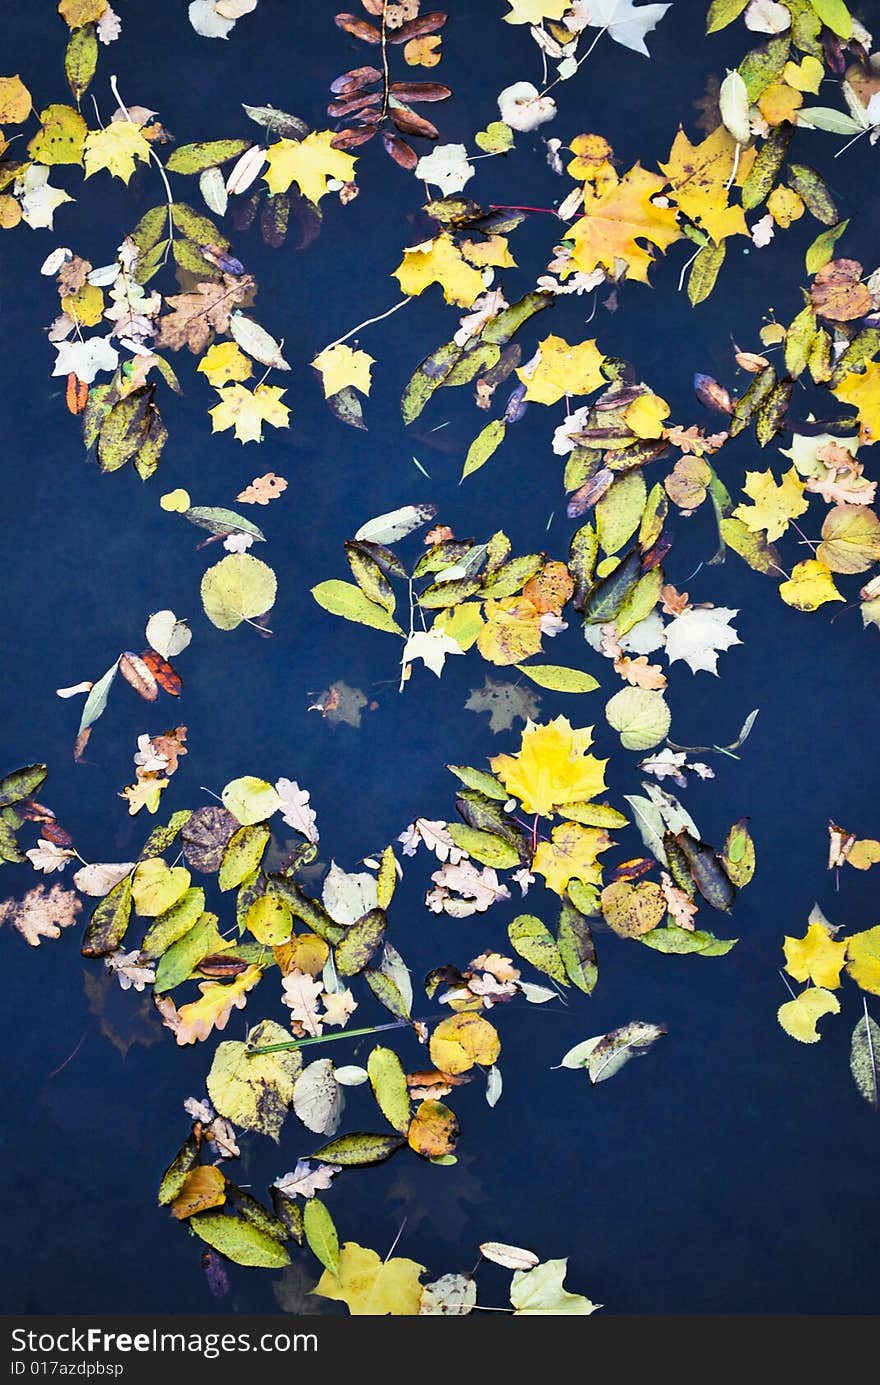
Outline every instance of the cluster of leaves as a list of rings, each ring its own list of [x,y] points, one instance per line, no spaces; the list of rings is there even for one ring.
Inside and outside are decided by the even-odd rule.
[[[356,67],[336,77],[331,86],[333,99],[328,107],[328,116],[346,123],[334,134],[333,145],[337,150],[359,147],[381,134],[382,146],[395,163],[409,171],[415,170],[420,158],[407,140],[414,137],[434,141],[440,137],[435,125],[412,108],[418,104],[443,102],[452,95],[451,89],[435,81],[392,80],[389,67],[389,48],[402,48],[406,65],[432,68],[441,61],[441,32],[448,16],[441,12],[420,13],[420,0],[402,0],[401,4],[382,0],[361,0],[369,20],[346,13],[336,14],[334,23],[351,37],[381,51],[381,68],[369,64]]]

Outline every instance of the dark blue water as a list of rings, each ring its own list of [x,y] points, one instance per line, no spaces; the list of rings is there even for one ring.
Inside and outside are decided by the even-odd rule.
[[[55,232],[5,234],[0,285],[0,365],[5,525],[2,765],[47,760],[51,779],[42,791],[88,860],[131,859],[151,824],[128,818],[116,793],[129,778],[137,734],[185,721],[190,751],[163,799],[163,813],[201,803],[239,773],[296,778],[310,789],[322,831],[322,856],[349,867],[396,836],[415,815],[450,817],[454,795],[444,762],[477,763],[518,743],[463,707],[488,668],[476,656],[450,661],[441,683],[422,673],[397,697],[393,640],[324,615],[307,596],[313,582],[346,573],[342,544],[367,517],[405,503],[432,499],[456,533],[483,538],[503,526],[517,550],[565,555],[570,534],[547,412],[534,408],[491,464],[459,488],[460,459],[478,424],[469,400],[442,393],[416,428],[404,430],[396,401],[417,360],[450,335],[456,317],[432,292],[361,339],[377,361],[366,434],[347,429],[328,413],[306,363],[326,343],[396,301],[400,249],[422,237],[421,188],[370,145],[358,165],[359,199],[344,211],[329,198],[322,236],[306,253],[267,250],[253,232],[234,243],[260,284],[257,316],[285,338],[292,427],[249,449],[207,430],[208,388],[184,366],[186,395],[162,404],[172,436],[157,479],[143,486],[130,470],[108,477],[84,462],[76,423],[66,414],[42,328],[54,315],[54,290],[38,265],[61,242],[101,265],[160,190],[147,174],[122,184],[60,175],[79,200],[58,213]],[[719,760],[718,777],[685,795],[708,840],[720,840],[732,819],[751,814],[759,872],[735,906],[738,946],[726,959],[668,958],[602,933],[596,996],[559,1006],[498,1009],[505,1094],[492,1112],[478,1082],[455,1093],[464,1133],[455,1168],[429,1167],[408,1156],[339,1178],[328,1200],[342,1236],[385,1251],[407,1217],[400,1250],[438,1273],[471,1267],[485,1238],[532,1246],[544,1258],[570,1255],[569,1283],[617,1313],[868,1312],[878,1308],[878,1121],[850,1084],[847,1044],[861,1005],[852,985],[820,1045],[801,1048],[779,1030],[781,937],[802,932],[813,901],[850,930],[876,923],[875,879],[846,870],[838,894],[825,867],[827,818],[876,836],[877,630],[862,631],[857,613],[801,615],[782,605],[768,582],[731,557],[723,568],[704,568],[688,587],[697,599],[737,607],[743,645],[720,657],[721,679],[674,666],[669,697],[678,742],[731,741],[751,707],[762,709],[741,761]],[[231,1296],[215,1306],[199,1266],[201,1244],[154,1206],[157,1180],[189,1128],[181,1102],[201,1091],[214,1043],[178,1050],[143,997],[122,993],[78,953],[77,929],[34,950],[9,929],[1,933],[5,1096],[2,1143],[9,1311],[209,1311],[295,1308],[316,1276],[305,1252],[286,1275],[230,1267]],[[123,39],[102,54],[94,92],[106,118],[112,107],[106,77],[116,71],[125,100],[155,108],[180,141],[254,134],[238,103],[275,104],[322,128],[328,83],[366,52],[332,26],[333,6],[264,0],[224,44],[195,37],[182,4],[127,3]],[[771,306],[785,322],[799,309],[804,249],[817,231],[808,217],[760,254],[734,247],[712,300],[695,312],[676,289],[682,246],[585,330],[585,302],[561,299],[551,329],[573,341],[595,333],[604,352],[629,358],[684,422],[700,416],[689,386],[694,370],[730,375],[731,338],[750,350]],[[677,3],[653,37],[651,62],[604,42],[576,80],[558,90],[560,117],[545,133],[604,132],[625,165],[665,157],[680,119],[696,138],[695,109],[708,76],[738,62],[742,30],[704,41],[702,4]],[[184,485],[196,504],[226,504],[252,477],[270,469],[290,479],[288,495],[257,515],[280,586],[268,641],[248,627],[222,634],[201,615],[195,531],[158,508],[159,493]],[[457,94],[436,112],[444,141],[465,140],[494,117],[497,90],[537,71],[528,35],[500,23],[501,5],[453,4],[438,76]],[[123,648],[139,649],[146,614],[169,606],[193,623],[182,702],[154,711],[120,687],[94,734],[87,766],[71,762],[77,710],[53,689],[98,675]],[[411,864],[394,901],[390,935],[417,975],[504,946],[515,901],[472,920],[439,919],[424,910],[425,857]],[[6,67],[22,72],[38,106],[64,98],[63,27],[49,7],[5,7]],[[670,1034],[647,1058],[596,1090],[581,1073],[548,1071],[571,1044],[637,1017],[667,1022]],[[846,251],[870,264],[872,154],[865,141],[835,162],[831,137],[815,134],[801,155],[821,168],[851,225]],[[483,201],[546,205],[561,194],[537,136],[524,136],[510,159],[485,160],[467,191]],[[638,789],[637,757],[621,754],[596,701],[542,694],[541,712],[596,725],[613,800]],[[313,1146],[291,1117],[278,1150],[254,1136],[230,1173],[259,1193]],[[507,297],[526,290],[548,259],[554,223],[536,216],[515,234]],[[330,725],[306,707],[340,677],[379,703],[358,728]],[[680,525],[667,575],[680,586],[713,546],[701,518]],[[719,458],[732,490],[759,460],[752,436],[744,435]],[[547,658],[589,666],[615,692],[573,625]],[[224,1035],[237,1038],[263,1013],[283,1018],[270,980]],[[4,866],[3,896],[22,895],[34,882],[29,868]],[[346,1130],[375,1119],[365,1090],[351,1092]],[[488,1270],[484,1301],[502,1304],[506,1275]],[[535,891],[528,904],[552,920],[553,898]],[[353,1063],[369,1052],[354,1039],[335,1046]],[[399,1045],[409,1068],[424,1061],[412,1039]],[[364,1000],[357,1019],[383,1018]]]

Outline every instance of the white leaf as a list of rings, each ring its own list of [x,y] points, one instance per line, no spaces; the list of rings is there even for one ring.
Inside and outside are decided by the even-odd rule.
[[[503,1243],[491,1242],[480,1243],[479,1248],[483,1258],[508,1269],[525,1271],[533,1268],[539,1264],[539,1257],[530,1250]]]
[[[208,208],[217,215],[222,217],[225,213],[227,208],[227,191],[221,171],[215,167],[202,170],[199,179],[199,189]]]
[[[444,196],[461,191],[476,172],[474,166],[469,162],[465,145],[461,144],[436,145],[431,154],[420,157],[415,169],[416,176],[424,181],[440,188]]]
[[[246,353],[265,366],[281,370],[289,370],[290,366],[282,356],[279,343],[260,325],[237,310],[231,315],[229,329],[233,338]]]
[[[213,0],[193,0],[188,9],[189,20],[196,33],[200,36],[210,38],[226,39],[235,25],[235,20],[226,19],[216,12]]]
[[[632,0],[589,0],[589,26],[607,30],[610,38],[622,46],[646,56],[650,56],[645,41],[646,34],[654,30],[669,8],[670,4],[651,4],[636,6]]]
[[[753,32],[775,35],[784,32],[790,28],[792,20],[791,12],[784,5],[774,0],[751,0],[744,17],[746,27]]]
[[[335,1079],[333,1062],[329,1059],[320,1059],[305,1066],[295,1081],[293,1096],[293,1110],[308,1129],[316,1133],[332,1136],[338,1128],[344,1104],[342,1088]]]
[[[729,70],[719,89],[719,107],[723,123],[725,127],[738,144],[747,145],[751,136],[749,117],[749,98],[745,82],[737,70]]]
[[[276,781],[275,788],[281,801],[281,811],[283,821],[300,833],[310,842],[317,843],[319,839],[315,812],[309,806],[309,792],[300,788],[296,782],[283,778]]]
[[[233,166],[225,185],[225,195],[239,195],[249,188],[260,174],[266,162],[266,152],[260,145],[255,145],[243,153]]]
[[[52,187],[49,183],[50,169],[38,164],[32,164],[27,167],[24,177],[16,181],[14,190],[20,201],[22,210],[22,219],[33,229],[53,229],[54,213],[58,206],[75,200],[62,190]]]
[[[377,884],[375,877],[367,873],[346,873],[333,861],[323,883],[322,900],[325,908],[335,921],[345,926],[351,925],[378,905]]]
[[[407,665],[420,658],[427,668],[440,678],[448,653],[461,655],[465,653],[453,638],[439,629],[433,628],[427,631],[419,631],[409,636],[403,650],[402,663]]]
[[[334,1076],[336,1081],[344,1086],[357,1086],[361,1085],[369,1080],[369,1074],[364,1068],[354,1065],[336,1067]]]
[[[729,622],[738,614],[737,610],[720,607],[704,609],[692,607],[673,619],[666,628],[666,653],[670,663],[683,659],[694,673],[701,670],[717,675],[717,663],[718,653],[742,642]]]
[[[76,852],[69,848],[62,848],[45,839],[39,838],[37,846],[24,852],[35,870],[48,875],[56,871],[63,871],[70,860],[76,858]]]
[[[186,623],[178,620],[172,610],[162,610],[151,615],[147,623],[145,633],[148,644],[165,659],[169,660],[187,648],[192,639],[192,633]]]
[[[109,337],[95,337],[85,341],[60,342],[57,346],[57,355],[52,377],[65,377],[73,372],[84,384],[91,384],[100,371],[115,371],[119,358],[118,353],[112,345]]]
[[[486,1099],[489,1106],[494,1108],[501,1096],[503,1088],[503,1081],[501,1072],[498,1067],[493,1065],[489,1070],[487,1074],[487,1078]]]
[[[513,129],[524,132],[532,130],[554,118],[556,114],[556,106],[554,100],[548,96],[542,97],[532,83],[521,81],[508,86],[499,93],[498,104],[501,119]]]
[[[63,265],[71,260],[72,256],[72,251],[67,247],[58,247],[47,256],[40,268],[40,273],[45,276],[53,276],[61,269]]]
[[[367,541],[385,544],[393,543],[409,534],[435,517],[437,508],[430,504],[408,505],[376,517],[360,527],[354,537],[356,541]]]
[[[96,863],[83,866],[73,875],[73,882],[77,889],[90,897],[103,897],[133,870],[136,863],[132,862],[122,863]]]
[[[276,1179],[274,1186],[287,1196],[292,1198],[298,1196],[310,1199],[317,1192],[330,1187],[334,1176],[341,1170],[341,1166],[332,1164],[321,1164],[314,1167],[306,1160],[299,1160],[294,1170]]]

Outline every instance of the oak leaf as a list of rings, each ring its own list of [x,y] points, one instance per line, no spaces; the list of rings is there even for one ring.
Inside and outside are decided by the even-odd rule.
[[[73,925],[82,907],[82,903],[74,892],[57,883],[50,887],[39,885],[30,890],[21,901],[10,899],[0,903],[0,924],[9,923],[19,931],[30,946],[39,946],[42,939],[58,939],[62,929]]]
[[[263,974],[259,966],[251,965],[230,983],[202,982],[199,987],[201,994],[199,1000],[185,1004],[178,1010],[170,996],[157,1000],[156,1004],[165,1025],[174,1033],[178,1046],[206,1040],[213,1030],[221,1031],[225,1028],[234,1009],[243,1009],[246,1004],[246,993],[256,985]]]
[[[236,499],[240,502],[244,503],[266,505],[279,496],[287,489],[288,483],[286,479],[270,472],[254,479],[244,490],[237,494]]]

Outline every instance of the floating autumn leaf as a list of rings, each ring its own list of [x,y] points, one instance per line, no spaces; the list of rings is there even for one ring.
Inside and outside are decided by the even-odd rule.
[[[687,663],[693,672],[706,671],[717,675],[717,654],[741,642],[731,623],[738,612],[733,609],[721,607],[702,608],[691,607],[675,617],[666,628],[665,650],[670,664],[680,659]]]
[[[337,1272],[326,1269],[312,1292],[325,1298],[345,1302],[351,1315],[386,1316],[419,1315],[422,1295],[420,1279],[425,1267],[409,1259],[398,1257],[383,1260],[373,1251],[350,1241],[340,1247]]]
[[[177,1008],[170,996],[157,999],[156,1004],[166,1026],[173,1031],[178,1046],[206,1040],[213,1030],[223,1031],[235,1009],[243,1009],[247,1002],[247,994],[260,980],[263,971],[257,966],[251,965],[228,984],[211,981],[199,983],[200,999]]]
[[[474,1012],[462,1012],[440,1022],[432,1032],[429,1048],[431,1059],[437,1068],[454,1076],[468,1071],[476,1064],[490,1068],[496,1062],[501,1050],[500,1040],[496,1030],[489,1022]]]
[[[573,1294],[564,1288],[564,1281],[567,1269],[567,1258],[545,1262],[527,1270],[517,1270],[513,1277],[510,1292],[510,1300],[514,1307],[514,1315],[590,1315],[601,1306],[593,1303],[583,1295]],[[645,7],[665,11],[667,5]]]
[[[21,901],[10,899],[0,903],[0,924],[8,923],[19,931],[31,947],[39,946],[43,939],[58,939],[63,928],[73,926],[82,907],[82,903],[74,892],[57,883],[50,887],[39,885],[30,890]]]
[[[540,650],[542,637],[541,614],[530,601],[523,597],[512,596],[495,601],[489,600],[484,603],[485,622],[481,627],[476,640],[478,649],[484,658],[497,665],[519,664]]]
[[[492,769],[507,791],[519,798],[526,812],[547,816],[562,811],[562,805],[588,802],[605,788],[604,769],[607,762],[586,753],[592,743],[592,728],[574,729],[563,715],[544,725],[536,725],[529,720],[522,734],[520,750],[514,755],[503,754],[490,759]]]
[[[730,180],[733,173],[737,142],[721,124],[699,145],[693,146],[684,131],[679,130],[672,147],[668,163],[659,165],[670,181],[672,195],[682,212],[696,225],[704,230],[716,244],[732,235],[749,233],[742,208],[728,204]],[[740,178],[748,169],[741,168]]]
[[[201,596],[206,615],[213,624],[223,630],[232,630],[244,621],[249,621],[268,612],[274,604],[277,590],[277,584],[274,572],[267,564],[246,553],[242,554],[230,554],[205,572],[201,585]]]
[[[181,866],[169,867],[162,857],[148,857],[137,865],[132,878],[132,895],[136,910],[141,917],[155,918],[169,909],[182,897],[189,887],[191,879],[190,872]]]
[[[218,388],[231,382],[241,382],[250,378],[253,372],[253,364],[234,341],[212,344],[197,365],[198,372],[206,376],[210,384]]]
[[[530,870],[545,877],[546,887],[563,897],[569,881],[575,879],[591,885],[600,883],[602,869],[597,856],[613,844],[606,830],[565,822],[553,829],[550,842],[539,842]]]
[[[846,403],[850,404],[857,410],[860,423],[859,442],[870,444],[880,439],[880,364],[873,361],[866,361],[861,372],[849,372],[832,390],[836,397]]]
[[[666,179],[635,164],[615,186],[597,195],[585,197],[582,216],[573,224],[568,234],[572,242],[570,272],[575,269],[587,275],[600,266],[615,276],[619,271],[618,262],[622,262],[628,278],[647,283],[653,255],[638,242],[647,241],[664,251],[682,235],[673,208],[657,206],[653,200],[667,186]]]
[[[349,387],[357,389],[365,395],[369,395],[371,383],[370,372],[375,360],[363,350],[350,348],[347,344],[336,344],[323,350],[313,359],[312,365],[321,375],[325,398],[328,398]]]
[[[816,1043],[822,1038],[817,1027],[818,1020],[828,1014],[837,1014],[840,1010],[839,1001],[829,990],[814,986],[803,991],[794,999],[783,1004],[777,1011],[777,1017],[780,1025],[791,1037],[802,1043]]]
[[[264,1020],[249,1031],[245,1042],[227,1041],[218,1046],[206,1081],[208,1093],[216,1110],[242,1128],[266,1134],[277,1142],[288,1110],[293,1101],[294,1083],[302,1067],[302,1059],[296,1050],[267,1054],[251,1054],[252,1049],[285,1042],[290,1034],[271,1020]]]
[[[880,995],[880,925],[870,929],[850,936],[847,941],[847,972],[862,990]]]
[[[483,277],[479,271],[467,263],[451,235],[442,231],[435,238],[404,250],[402,262],[393,273],[404,293],[410,296],[418,296],[433,283],[441,284],[446,302],[465,307],[471,306],[484,289]]]
[[[237,494],[236,498],[239,502],[253,504],[267,505],[272,500],[280,496],[288,488],[288,483],[285,478],[270,472],[254,479],[244,490]]]
[[[833,572],[847,574],[858,573],[866,570],[880,559],[880,520],[872,510],[860,505],[837,505],[828,512],[822,527],[821,542],[817,550],[817,559]]]
[[[584,395],[592,392],[606,382],[600,368],[605,358],[597,348],[595,338],[571,346],[561,337],[551,335],[540,341],[535,358],[515,373],[526,386],[524,398],[550,406],[567,395]]]
[[[666,912],[667,902],[662,888],[654,882],[643,880],[633,884],[625,880],[619,880],[609,885],[602,891],[601,900],[602,914],[611,928],[622,937],[638,937],[658,926]]]
[[[307,200],[316,204],[328,193],[330,179],[346,184],[354,178],[356,158],[342,150],[333,147],[334,132],[330,131],[313,131],[301,140],[283,138],[268,146],[266,153],[267,170],[262,174],[272,194],[285,193],[294,183]]]
[[[241,384],[235,383],[219,389],[220,402],[208,411],[212,419],[212,432],[219,432],[234,428],[235,436],[241,443],[262,442],[262,426],[264,422],[276,428],[288,428],[290,409],[281,400],[286,391],[276,386],[260,384],[252,391]]]
[[[855,260],[840,259],[835,260],[818,270],[814,277],[810,292],[811,300],[819,315],[835,322],[847,322],[861,317],[871,311],[872,301],[869,289],[862,281],[862,265]]]
[[[783,601],[790,606],[803,611],[814,611],[820,606],[830,601],[844,601],[843,597],[836,588],[830,569],[825,564],[814,559],[808,559],[795,564],[790,578],[780,584],[779,593]]]
[[[605,708],[605,714],[609,724],[620,734],[622,747],[631,750],[647,750],[658,744],[667,736],[671,723],[671,714],[661,692],[633,686],[621,690],[610,699]]]
[[[180,1191],[170,1205],[171,1214],[178,1220],[185,1220],[196,1213],[224,1204],[226,1200],[226,1180],[220,1169],[215,1165],[198,1165],[186,1175]]]
[[[785,533],[791,520],[795,519],[808,509],[808,503],[804,496],[804,485],[793,466],[777,483],[771,471],[762,472],[747,472],[743,488],[746,495],[754,502],[750,505],[741,504],[733,510],[733,515],[744,523],[751,532],[765,532],[768,541],[773,542]]]
[[[83,159],[86,179],[104,168],[127,184],[136,166],[137,161],[148,162],[150,158],[150,145],[137,125],[127,120],[113,121],[102,130],[88,132],[83,143]]]
[[[32,103],[30,94],[18,75],[7,77],[0,77],[0,125],[17,124],[26,120],[32,108]]]
[[[816,986],[834,990],[840,986],[840,972],[845,963],[847,952],[847,942],[835,943],[822,921],[810,922],[804,938],[798,939],[786,936],[783,946],[786,959],[786,971],[798,982],[810,981]]]

